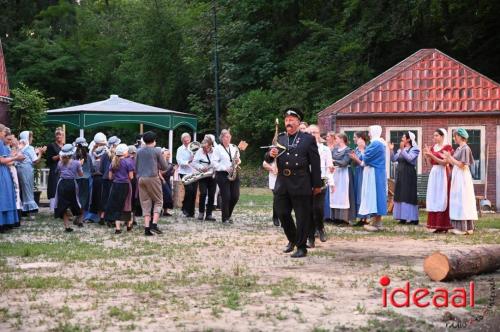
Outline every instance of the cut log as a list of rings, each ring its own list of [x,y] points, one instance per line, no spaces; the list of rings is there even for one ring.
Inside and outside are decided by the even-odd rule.
[[[500,245],[495,246],[481,247],[470,249],[462,249],[444,253],[438,251],[425,258],[424,263],[424,270],[429,277],[434,281],[445,281],[464,278],[470,276],[483,273],[493,272],[500,268]]]

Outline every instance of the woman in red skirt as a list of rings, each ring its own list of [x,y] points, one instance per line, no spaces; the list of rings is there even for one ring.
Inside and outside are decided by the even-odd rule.
[[[427,228],[432,232],[445,232],[453,228],[450,221],[449,214],[449,203],[450,179],[451,170],[449,164],[445,161],[443,152],[446,151],[452,154],[453,150],[447,139],[447,130],[440,128],[433,133],[433,140],[435,144],[432,148],[426,146],[424,150],[424,154],[427,160],[433,165],[429,177],[426,199],[426,208],[428,212]]]

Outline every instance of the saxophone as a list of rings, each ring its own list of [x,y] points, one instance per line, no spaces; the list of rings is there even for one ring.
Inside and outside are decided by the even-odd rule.
[[[237,164],[236,160],[239,155],[239,150],[236,150],[234,157],[233,156],[231,167],[227,177],[229,180],[230,181],[235,181],[238,175],[238,171],[240,168],[241,167]]]
[[[195,171],[194,173],[184,176],[181,180],[184,185],[188,185],[198,181],[201,179],[209,177],[213,177],[214,173],[214,170],[212,166],[205,171],[200,171],[192,167]],[[201,143],[197,142],[198,141],[194,141],[189,144],[188,148],[193,154],[197,152],[201,147]]]
[[[214,173],[214,171],[213,167],[210,167],[209,169],[203,172],[204,171],[198,171],[194,173],[184,176],[181,181],[184,185],[188,185],[198,181],[201,179],[209,177],[213,177]]]

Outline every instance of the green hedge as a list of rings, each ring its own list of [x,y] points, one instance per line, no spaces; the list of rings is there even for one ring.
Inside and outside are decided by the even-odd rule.
[[[240,171],[240,178],[241,186],[245,187],[249,187],[268,188],[268,172],[261,167],[263,166],[251,164],[246,165],[242,165],[242,169]]]

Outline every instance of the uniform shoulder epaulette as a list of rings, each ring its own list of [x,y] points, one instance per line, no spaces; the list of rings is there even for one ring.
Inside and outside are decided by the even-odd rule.
[[[282,136],[286,134],[285,130],[284,132],[279,133],[278,136]]]

